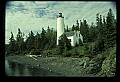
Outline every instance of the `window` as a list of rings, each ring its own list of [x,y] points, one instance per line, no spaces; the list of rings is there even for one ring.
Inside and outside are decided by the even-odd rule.
[[[71,42],[71,39],[68,40]]]

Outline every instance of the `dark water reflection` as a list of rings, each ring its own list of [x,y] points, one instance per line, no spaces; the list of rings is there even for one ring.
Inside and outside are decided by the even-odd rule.
[[[58,73],[56,73],[52,71],[48,70],[41,69],[38,65],[38,67],[34,67],[29,65],[26,65],[14,62],[11,62],[7,60],[5,60],[5,72],[7,76],[62,76]]]

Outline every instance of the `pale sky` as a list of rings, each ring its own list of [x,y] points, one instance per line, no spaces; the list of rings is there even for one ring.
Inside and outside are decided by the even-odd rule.
[[[56,22],[57,16],[61,11],[62,15],[63,13],[65,26],[68,25],[68,27],[72,27],[73,24],[76,24],[76,20],[78,20],[80,23],[80,20],[86,19],[89,25],[93,22],[96,23],[95,21],[96,19],[96,14],[99,13],[103,16],[106,16],[110,8],[111,8],[116,19],[116,6],[115,2],[111,1],[110,2],[106,1],[86,1],[11,1],[6,4],[5,22],[5,43],[8,43],[9,41],[10,36],[11,36],[10,32],[12,31],[14,35],[14,37],[15,39],[19,28],[22,29],[20,30],[26,34],[24,35],[29,35],[27,34],[31,31],[33,31],[35,35],[37,31],[38,32],[40,33],[43,26],[45,29],[49,26],[51,28],[55,28],[56,30]]]

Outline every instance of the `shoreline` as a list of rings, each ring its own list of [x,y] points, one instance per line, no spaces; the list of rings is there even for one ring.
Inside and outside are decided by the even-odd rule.
[[[26,56],[7,56],[9,57],[5,57],[5,61],[6,60],[19,63],[33,66],[42,68],[43,69],[55,72],[61,74],[61,75],[67,77],[65,76],[70,77],[94,77],[97,75],[91,74],[85,74],[84,72],[84,68],[85,67],[81,66],[81,61],[83,60],[82,58],[78,58],[64,57],[36,57],[34,58]]]

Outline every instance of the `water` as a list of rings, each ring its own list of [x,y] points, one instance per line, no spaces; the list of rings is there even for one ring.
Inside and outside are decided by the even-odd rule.
[[[35,67],[28,65],[22,64],[14,62],[11,62],[7,60],[5,60],[5,72],[7,76],[62,76],[58,73],[56,73],[50,70],[46,70],[42,69],[38,66],[39,67]]]

